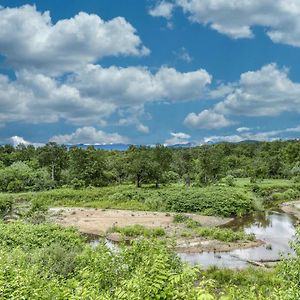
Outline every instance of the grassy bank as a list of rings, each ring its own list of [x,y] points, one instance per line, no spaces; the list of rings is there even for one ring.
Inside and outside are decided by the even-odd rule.
[[[26,201],[30,201],[34,203],[38,206],[60,206],[101,208],[126,209],[154,211],[193,212],[207,215],[226,216],[224,217],[247,214],[255,209],[255,200],[252,192],[245,188],[239,187],[210,186],[201,188],[199,187],[193,187],[187,188],[181,185],[174,185],[163,187],[156,189],[152,187],[144,187],[139,189],[132,185],[119,185],[119,186],[96,188],[89,188],[77,190],[67,188],[41,192],[34,192],[14,194],[1,194],[1,200],[12,199],[16,202]]]

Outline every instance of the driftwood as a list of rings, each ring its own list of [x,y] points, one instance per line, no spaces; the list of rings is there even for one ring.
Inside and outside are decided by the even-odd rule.
[[[277,262],[281,261],[281,259],[265,260],[256,261],[245,259],[240,258],[240,257],[235,255],[231,255],[231,256],[240,260],[248,263],[249,264],[260,267],[268,268],[270,267],[265,264],[267,263]]]
[[[260,262],[249,260],[245,260],[246,262],[252,265],[260,267],[266,268],[266,265]]]

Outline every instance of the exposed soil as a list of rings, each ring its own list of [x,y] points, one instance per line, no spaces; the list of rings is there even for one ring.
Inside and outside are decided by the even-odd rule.
[[[238,249],[244,249],[256,247],[266,244],[260,240],[244,242],[228,243],[220,241],[214,240],[209,240],[202,238],[181,238],[177,240],[176,247],[177,252],[191,253],[212,252],[229,252]]]
[[[78,228],[79,231],[86,234],[105,235],[108,230],[114,226],[122,227],[126,226],[139,224],[149,228],[159,227],[164,228],[167,233],[179,231],[182,224],[173,224],[173,218],[174,214],[170,213],[152,212],[147,212],[123,210],[76,208],[51,208],[50,212],[54,221],[59,224],[66,227],[72,226]],[[209,216],[203,216],[192,214],[186,214],[194,220],[198,222],[203,226],[208,227],[214,227],[223,225],[233,220],[234,219]]]
[[[281,204],[280,208],[285,212],[293,215],[298,219],[298,223],[300,224],[300,200],[296,201],[287,202],[282,204]]]
[[[264,243],[259,240],[246,242],[228,243],[215,240],[211,240],[201,237],[181,237],[180,234],[185,228],[185,224],[174,224],[173,219],[174,213],[148,212],[122,210],[100,209],[78,208],[51,208],[50,213],[52,221],[66,227],[74,226],[82,233],[92,235],[105,236],[109,240],[115,242],[119,242],[125,238],[117,233],[109,233],[109,229],[115,226],[121,227],[138,224],[150,228],[160,227],[166,231],[168,237],[175,237],[176,241],[176,250],[180,252],[192,253],[209,252],[225,252],[243,248],[248,248],[260,246]],[[192,214],[185,214],[205,227],[214,227],[224,225],[232,221],[234,219],[209,216],[204,216]],[[126,238],[127,241],[133,238]]]

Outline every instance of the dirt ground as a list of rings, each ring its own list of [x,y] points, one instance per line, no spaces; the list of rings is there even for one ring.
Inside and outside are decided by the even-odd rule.
[[[173,218],[174,214],[168,213],[135,211],[123,210],[100,209],[76,208],[51,208],[50,211],[53,221],[63,226],[68,227],[72,226],[78,228],[79,231],[86,234],[105,235],[110,228],[114,226],[124,227],[125,226],[139,224],[149,228],[158,227],[164,228],[167,231],[176,231],[176,226],[181,226],[173,224]],[[231,221],[233,219],[208,216],[203,216],[192,214],[186,214],[203,226],[210,227],[221,226]]]
[[[109,233],[109,229],[115,226],[121,227],[138,224],[150,228],[160,227],[164,229],[167,234],[166,238],[175,239],[176,245],[176,250],[179,252],[194,253],[220,251],[223,252],[231,251],[235,249],[261,246],[263,242],[258,240],[249,242],[228,243],[215,240],[210,240],[200,237],[182,237],[180,234],[185,228],[183,224],[176,224],[172,221],[175,214],[169,213],[149,212],[122,210],[77,208],[50,208],[51,220],[65,227],[76,227],[82,233],[91,235],[104,236],[109,240],[113,242],[119,242],[125,238],[117,233]],[[202,216],[194,214],[185,214],[205,227],[214,227],[224,225],[232,221],[234,219],[208,216]]]
[[[296,201],[287,202],[282,204],[281,204],[280,208],[285,212],[294,215],[299,221],[299,225],[300,223],[300,200]]]
[[[176,241],[176,248],[177,252],[191,253],[212,252],[229,252],[238,249],[244,249],[256,247],[266,244],[260,240],[244,242],[230,243],[223,242],[215,240],[208,240],[203,238],[195,237],[197,238],[185,239],[181,238]]]

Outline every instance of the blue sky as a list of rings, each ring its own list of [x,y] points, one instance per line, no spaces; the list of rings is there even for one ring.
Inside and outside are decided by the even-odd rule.
[[[128,143],[143,144],[164,143],[168,144],[192,142],[199,144],[206,142],[230,141],[235,142],[248,139],[267,140],[282,138],[298,138],[300,134],[299,116],[300,112],[300,1],[242,0],[238,2],[229,0],[167,0],[163,1],[145,0],[73,0],[13,1],[0,1],[0,138],[0,142],[46,143],[51,140],[61,143]]]

